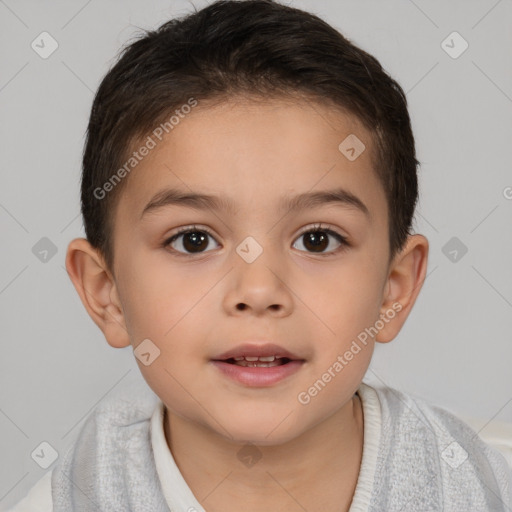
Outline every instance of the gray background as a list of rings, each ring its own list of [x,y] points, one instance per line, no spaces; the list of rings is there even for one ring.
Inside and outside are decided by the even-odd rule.
[[[512,6],[510,1],[369,1],[299,0],[287,3],[319,14],[362,48],[374,55],[407,92],[420,165],[421,196],[414,229],[428,237],[431,247],[427,280],[407,323],[392,344],[378,345],[365,381],[395,387],[463,415],[512,422],[512,187],[511,156],[512,108]],[[83,307],[63,265],[68,242],[84,234],[79,211],[79,178],[83,138],[93,94],[121,46],[141,28],[155,28],[168,18],[192,11],[189,1],[30,1],[0,0],[1,72],[0,76],[1,154],[0,222],[2,237],[0,283],[1,345],[0,372],[0,506],[7,507],[18,501],[45,472],[29,456],[43,440],[61,453],[72,443],[85,418],[102,399],[133,382],[143,382],[130,348],[112,349]],[[48,59],[42,59],[30,45],[43,30],[49,32],[60,46]],[[450,57],[440,44],[455,30],[470,44],[458,58]],[[32,250],[44,236],[56,246],[56,254],[43,263]],[[442,250],[454,236],[469,250],[454,262]],[[194,0],[198,9],[209,2]]]

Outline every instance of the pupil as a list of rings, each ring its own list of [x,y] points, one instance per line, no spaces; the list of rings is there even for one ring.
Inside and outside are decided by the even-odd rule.
[[[206,240],[206,245],[203,249],[207,246],[207,238],[204,233],[198,232],[190,232],[184,236],[183,243],[186,250],[190,252],[194,252],[194,249],[201,249],[201,243],[204,243]]]
[[[307,249],[310,249],[307,244],[311,244],[311,249],[312,247],[313,252],[322,252],[322,250],[326,248],[325,243],[328,239],[323,232],[319,231],[314,231],[316,232],[311,232],[304,235],[306,238],[306,243],[304,244]],[[320,247],[320,250],[317,249]],[[322,244],[324,245],[322,248]]]

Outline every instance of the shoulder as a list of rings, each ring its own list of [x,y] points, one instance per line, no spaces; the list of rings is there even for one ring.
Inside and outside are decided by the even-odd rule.
[[[378,475],[387,482],[391,470],[401,482],[398,487],[412,492],[420,483],[429,488],[433,503],[443,503],[445,510],[451,510],[456,504],[469,505],[481,504],[481,510],[505,510],[502,505],[512,506],[512,472],[503,455],[483,441],[475,430],[453,413],[426,400],[390,387],[372,386],[378,397],[381,408],[382,422]]]
[[[114,452],[117,445],[126,448],[130,443],[135,429],[148,430],[152,414],[158,401],[155,394],[135,383],[121,392],[112,394],[95,407],[83,424],[76,439],[69,447],[61,459],[52,470],[46,472],[44,476],[30,489],[23,499],[6,512],[53,512],[53,503],[52,485],[60,489],[70,483],[64,476],[63,472],[76,461],[82,462],[92,446],[99,450],[105,450],[112,444]]]
[[[428,437],[440,441],[455,440],[466,445],[471,450],[478,450],[488,446],[473,428],[461,418],[444,408],[434,404],[427,399],[412,395],[390,387],[382,387],[372,386],[378,397],[382,410],[383,421],[403,427],[409,425],[415,425],[429,433]]]
[[[26,496],[13,507],[6,512],[52,512],[53,508],[51,486],[51,477],[52,471],[48,471],[29,491]]]
[[[438,455],[449,465],[454,466],[470,457],[472,463],[484,463],[490,458],[493,464],[497,462],[499,466],[509,467],[504,457],[486,443],[475,429],[458,416],[444,408],[434,404],[426,399],[412,395],[390,387],[373,387],[373,388],[377,394],[382,408],[383,420],[388,426],[392,424],[403,433],[408,427],[413,427],[420,433],[425,443],[435,442],[440,450]],[[458,456],[457,460],[451,460],[452,455]]]
[[[136,383],[131,383],[123,389],[112,393],[101,401],[90,413],[81,427],[75,440],[69,447],[65,454],[57,464],[55,473],[60,474],[61,469],[71,464],[80,463],[85,456],[90,456],[93,451],[99,452],[109,449],[111,454],[116,454],[116,449],[125,450],[136,432],[149,430],[150,420],[159,398],[148,388],[141,387]]]

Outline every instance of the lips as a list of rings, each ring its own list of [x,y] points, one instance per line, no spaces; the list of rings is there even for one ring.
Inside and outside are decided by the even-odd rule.
[[[242,358],[252,358],[248,360],[251,361],[258,362],[254,358],[269,358],[273,356],[277,359],[282,359],[284,363],[286,360],[293,361],[304,361],[304,359],[284,348],[276,344],[257,342],[252,342],[239,345],[213,358],[212,361],[233,362],[238,358],[241,362]]]
[[[211,360],[211,364],[223,375],[229,379],[245,386],[260,388],[273,386],[286,379],[292,378],[303,366],[306,360],[279,345],[263,342],[247,342],[221,354]]]

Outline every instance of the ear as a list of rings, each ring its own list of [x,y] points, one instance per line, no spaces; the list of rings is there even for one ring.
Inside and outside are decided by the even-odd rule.
[[[389,270],[382,304],[380,317],[384,326],[375,337],[375,341],[385,343],[393,340],[401,329],[411,310],[421,289],[426,275],[429,245],[427,239],[422,235],[416,234],[408,237],[406,244],[402,250],[395,256]]]
[[[82,302],[91,318],[102,331],[109,344],[115,348],[122,348],[130,345],[130,339],[127,331],[123,312],[119,298],[115,281],[100,253],[85,238],[78,238],[71,241],[68,246],[65,264],[69,276],[80,297]]]

